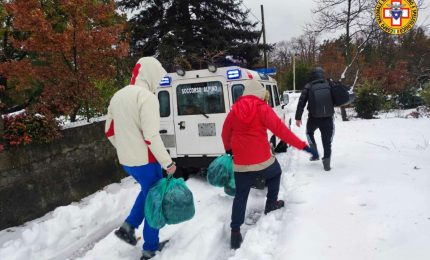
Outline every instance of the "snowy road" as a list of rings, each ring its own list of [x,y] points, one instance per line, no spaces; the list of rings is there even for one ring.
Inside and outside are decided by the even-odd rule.
[[[378,120],[357,120],[346,122],[336,121],[336,134],[333,146],[333,170],[327,173],[322,170],[321,162],[309,162],[307,153],[291,149],[287,154],[277,155],[284,172],[279,196],[287,202],[285,209],[261,217],[255,225],[244,225],[245,238],[242,247],[235,251],[229,249],[229,226],[232,198],[224,194],[222,189],[212,187],[198,177],[190,179],[187,183],[193,192],[196,204],[196,215],[192,220],[182,224],[169,226],[160,232],[161,239],[170,239],[169,244],[153,260],[233,259],[268,260],[282,259],[295,260],[312,259],[325,260],[364,259],[401,260],[405,259],[430,260],[430,140],[430,119],[407,119],[384,117]],[[120,184],[114,184],[76,204],[58,208],[44,217],[22,226],[0,231],[0,259],[12,260],[19,259],[81,259],[88,260],[110,259],[139,260],[142,241],[135,248],[118,240],[112,232],[124,219],[138,191],[138,186],[130,179],[126,179]],[[264,205],[264,191],[252,190],[247,210],[258,214]],[[304,137],[304,130],[293,127],[293,131]]]

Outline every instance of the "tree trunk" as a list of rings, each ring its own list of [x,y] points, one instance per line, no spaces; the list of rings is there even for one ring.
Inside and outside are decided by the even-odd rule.
[[[348,66],[351,62],[351,46],[350,27],[351,19],[350,21],[351,15],[351,5],[352,0],[348,0],[348,8],[347,19],[346,28],[345,47],[345,57],[346,65]],[[348,121],[348,119],[345,107],[341,107],[341,111],[342,121]]]
[[[0,140],[2,140],[4,133],[4,121],[1,113],[0,116]]]
[[[348,119],[345,107],[341,106],[343,107],[340,107],[341,111],[342,121],[346,121],[350,120]]]
[[[87,120],[87,122],[90,122],[91,116],[90,109],[88,103],[89,102],[85,102],[85,112]]]
[[[72,114],[71,113],[70,118],[71,122],[76,122],[76,118],[78,113],[81,106],[79,104],[78,106],[74,108]]]
[[[5,148],[2,148],[4,144],[3,141],[5,140],[3,139],[4,133],[4,122],[1,112],[0,115],[0,152],[3,151],[1,150]]]

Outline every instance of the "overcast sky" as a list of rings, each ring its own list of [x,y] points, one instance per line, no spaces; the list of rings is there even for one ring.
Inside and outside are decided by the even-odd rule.
[[[308,23],[312,23],[312,16],[311,9],[315,7],[315,2],[312,0],[244,0],[243,2],[245,6],[251,9],[252,14],[250,14],[250,18],[254,20],[257,18],[261,20],[260,4],[264,5],[265,18],[267,37],[267,43],[275,43],[282,40],[289,40],[293,37],[300,36],[303,32],[304,26]],[[417,24],[423,24],[426,20],[426,24],[430,24],[430,8],[427,8],[419,12],[419,18]],[[331,35],[325,35],[324,39]],[[423,1],[428,4],[428,0]],[[254,14],[256,18],[253,17]]]

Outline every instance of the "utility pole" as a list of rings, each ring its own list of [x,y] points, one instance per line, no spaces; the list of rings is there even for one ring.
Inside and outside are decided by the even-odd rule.
[[[266,47],[266,36],[265,25],[264,14],[264,10],[263,5],[261,5],[261,9],[262,23],[262,29],[263,39],[263,43]],[[267,51],[268,50],[264,49],[264,63],[266,70],[268,67],[268,62]]]
[[[296,57],[300,57],[299,56],[296,52],[292,53],[292,57],[293,69],[293,93],[297,92],[296,91]]]

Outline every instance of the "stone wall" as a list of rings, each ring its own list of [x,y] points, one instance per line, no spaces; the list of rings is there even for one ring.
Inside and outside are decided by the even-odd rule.
[[[64,137],[60,140],[48,145],[31,145],[0,153],[0,230],[25,223],[27,221],[40,217],[59,206],[66,205],[79,200],[114,182],[120,181],[125,175],[119,166],[114,148],[104,136],[104,121],[83,126],[63,130]]]

